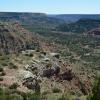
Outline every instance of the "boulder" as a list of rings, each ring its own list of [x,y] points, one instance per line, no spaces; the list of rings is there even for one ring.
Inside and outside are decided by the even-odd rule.
[[[31,77],[34,78],[36,78],[36,75],[34,75],[29,71],[24,70],[20,70],[18,73],[17,77],[21,80],[24,80]]]

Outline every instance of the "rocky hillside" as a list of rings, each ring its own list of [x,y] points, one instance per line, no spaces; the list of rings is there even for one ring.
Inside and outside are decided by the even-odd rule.
[[[34,49],[37,44],[38,46],[38,41],[36,36],[31,34],[31,33],[24,29],[18,24],[20,23],[12,23],[0,22],[0,50],[1,54],[3,52],[7,53],[18,52],[22,50],[29,49]]]
[[[99,38],[100,30],[100,20],[90,19],[81,19],[76,22],[70,23],[64,23],[61,19],[52,18],[52,16],[47,16],[46,14],[36,13],[0,13],[0,100],[3,97],[8,97],[4,100],[16,100],[14,99],[8,99],[8,98],[16,95],[21,97],[23,99],[17,99],[19,100],[75,100],[86,100],[87,96],[92,92],[93,83],[96,77],[96,76],[100,76],[100,36]],[[33,99],[34,95],[36,96],[37,93],[41,99],[37,99],[37,97]],[[32,99],[26,99],[30,97]],[[7,92],[2,92],[5,90]]]
[[[70,94],[70,100],[75,100],[78,98],[80,98],[80,100],[84,100],[86,99],[81,99],[82,97],[87,95],[91,90],[92,81],[96,75],[91,71],[93,70],[87,70],[86,68],[82,67],[78,68],[78,63],[77,66],[76,66],[63,58],[62,57],[59,53],[55,52],[38,52],[34,50],[25,50],[18,54],[20,55],[14,55],[10,56],[8,64],[5,66],[1,67],[0,72],[0,85],[9,88],[11,92],[14,88],[15,90],[15,92],[10,94],[14,94],[17,90],[17,94],[21,95],[20,92],[27,93],[33,93],[35,92],[39,94],[40,92],[42,97],[43,95],[46,100],[51,100],[52,97],[54,99],[52,100],[57,100],[67,93],[68,94]],[[37,99],[33,99],[31,100],[36,100]],[[41,100],[45,100],[43,99],[38,99]],[[69,97],[65,97],[68,98],[69,98]],[[32,99],[28,99],[30,100]],[[66,98],[65,100],[67,100]],[[6,63],[6,60],[5,61]]]

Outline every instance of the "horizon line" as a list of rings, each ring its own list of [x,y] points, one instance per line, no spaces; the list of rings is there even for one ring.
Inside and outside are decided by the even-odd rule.
[[[35,14],[33,13],[40,14],[53,15],[100,15],[100,13],[54,13],[42,12],[37,12],[25,11],[0,11],[0,13],[31,13]]]

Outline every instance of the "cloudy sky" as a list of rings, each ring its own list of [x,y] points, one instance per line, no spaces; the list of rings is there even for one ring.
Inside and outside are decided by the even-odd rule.
[[[100,0],[0,0],[0,11],[3,12],[39,12],[43,13],[56,14],[100,14]]]

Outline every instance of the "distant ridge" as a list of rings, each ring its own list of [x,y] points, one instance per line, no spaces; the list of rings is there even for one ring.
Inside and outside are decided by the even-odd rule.
[[[54,15],[50,16],[56,18],[61,19],[67,22],[74,22],[78,21],[78,20],[83,18],[96,19],[100,20],[100,14],[60,14],[58,15]]]

